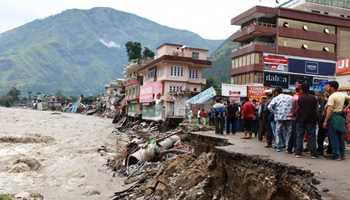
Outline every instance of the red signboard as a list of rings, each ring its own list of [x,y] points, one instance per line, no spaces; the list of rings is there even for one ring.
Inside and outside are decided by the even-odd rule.
[[[162,95],[163,86],[161,82],[150,82],[152,83],[147,83],[140,87],[140,102],[143,103],[148,103],[153,102]]]
[[[336,72],[337,75],[343,75],[350,74],[350,58],[346,59],[340,60],[337,61]]]
[[[267,88],[263,86],[248,86],[248,97],[251,101],[252,100],[260,101],[263,96],[265,96],[265,91]]]
[[[288,58],[284,56],[273,55],[269,54],[264,54],[263,58],[263,62],[266,70],[281,71],[288,71]]]
[[[139,84],[138,80],[132,79],[125,81],[124,85],[127,87],[127,86],[138,85]]]

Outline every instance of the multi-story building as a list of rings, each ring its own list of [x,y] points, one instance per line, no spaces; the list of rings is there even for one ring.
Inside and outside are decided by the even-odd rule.
[[[202,75],[202,70],[211,66],[211,63],[208,59],[208,50],[204,49],[187,47],[179,44],[164,44],[157,48],[156,57],[154,60],[138,65],[132,66],[127,69],[127,74],[134,76],[134,79],[130,76],[130,80],[134,80],[132,85],[139,85],[139,96],[138,101],[141,105],[142,118],[146,120],[163,120],[167,118],[181,118],[185,117],[185,102],[192,95],[201,92],[203,86],[206,82]],[[133,92],[127,90],[133,90],[131,86],[126,88],[128,99],[130,99],[132,93],[137,93],[137,89]]]
[[[231,24],[240,26],[242,28],[231,36],[232,41],[240,43],[240,47],[233,52],[232,59],[232,83],[239,84],[247,84],[254,83],[263,84],[266,86],[280,86],[284,88],[292,87],[299,80],[306,81],[311,85],[317,85],[328,80],[335,79],[336,59],[350,56],[350,20],[346,17],[335,16],[302,10],[280,7],[274,8],[257,6],[250,9],[232,19]]]
[[[350,19],[350,15],[349,11],[350,7],[350,0],[290,0],[280,6],[282,7],[289,8],[306,11],[321,14],[346,18]]]
[[[127,66],[126,67],[124,73],[125,78],[126,78],[124,82],[125,90],[125,98],[127,105],[127,115],[130,117],[137,117],[141,115],[141,105],[139,100],[140,88],[140,84],[142,84],[142,79],[143,78],[138,75],[138,69],[143,66],[140,64],[134,63],[132,63]]]
[[[350,24],[350,0],[336,0],[338,1],[332,0],[291,0],[280,6],[284,7],[296,9],[305,11],[327,15],[339,17],[348,19]],[[340,84],[341,90],[346,91],[350,91],[350,70],[349,66],[350,52],[350,30],[346,28],[338,27],[337,31],[339,48],[337,48],[337,80]]]

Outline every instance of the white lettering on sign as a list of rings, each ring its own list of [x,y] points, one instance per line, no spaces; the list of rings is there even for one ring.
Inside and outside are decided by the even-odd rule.
[[[349,66],[349,59],[343,59],[345,60],[341,60],[337,62],[337,68],[339,69],[348,68]]]

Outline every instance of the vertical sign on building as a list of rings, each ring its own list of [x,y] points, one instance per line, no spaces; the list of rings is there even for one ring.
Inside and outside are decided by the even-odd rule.
[[[337,61],[336,72],[337,75],[345,75],[350,74],[350,58],[346,59],[344,59]]]

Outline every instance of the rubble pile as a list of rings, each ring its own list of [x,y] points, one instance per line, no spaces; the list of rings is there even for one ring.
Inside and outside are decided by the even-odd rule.
[[[292,200],[321,199],[318,189],[314,186],[316,182],[313,173],[304,170],[267,160],[261,157],[243,155],[225,151],[218,148],[201,147],[202,139],[193,137],[186,131],[194,129],[182,123],[177,129],[163,133],[156,129],[154,124],[139,121],[133,122],[123,121],[120,129],[117,130],[118,134],[126,134],[130,141],[120,150],[123,154],[108,163],[118,175],[126,178],[124,182],[129,188],[115,193],[113,199],[117,200],[160,200],[164,199],[187,200],[232,199],[243,200],[247,199],[254,200]],[[210,151],[203,151],[199,153],[203,149],[210,149]]]
[[[206,131],[212,131],[216,128],[215,127],[206,125],[198,124],[196,124],[185,122],[182,123],[181,124],[180,122],[179,127],[182,129],[187,132],[191,132]]]

